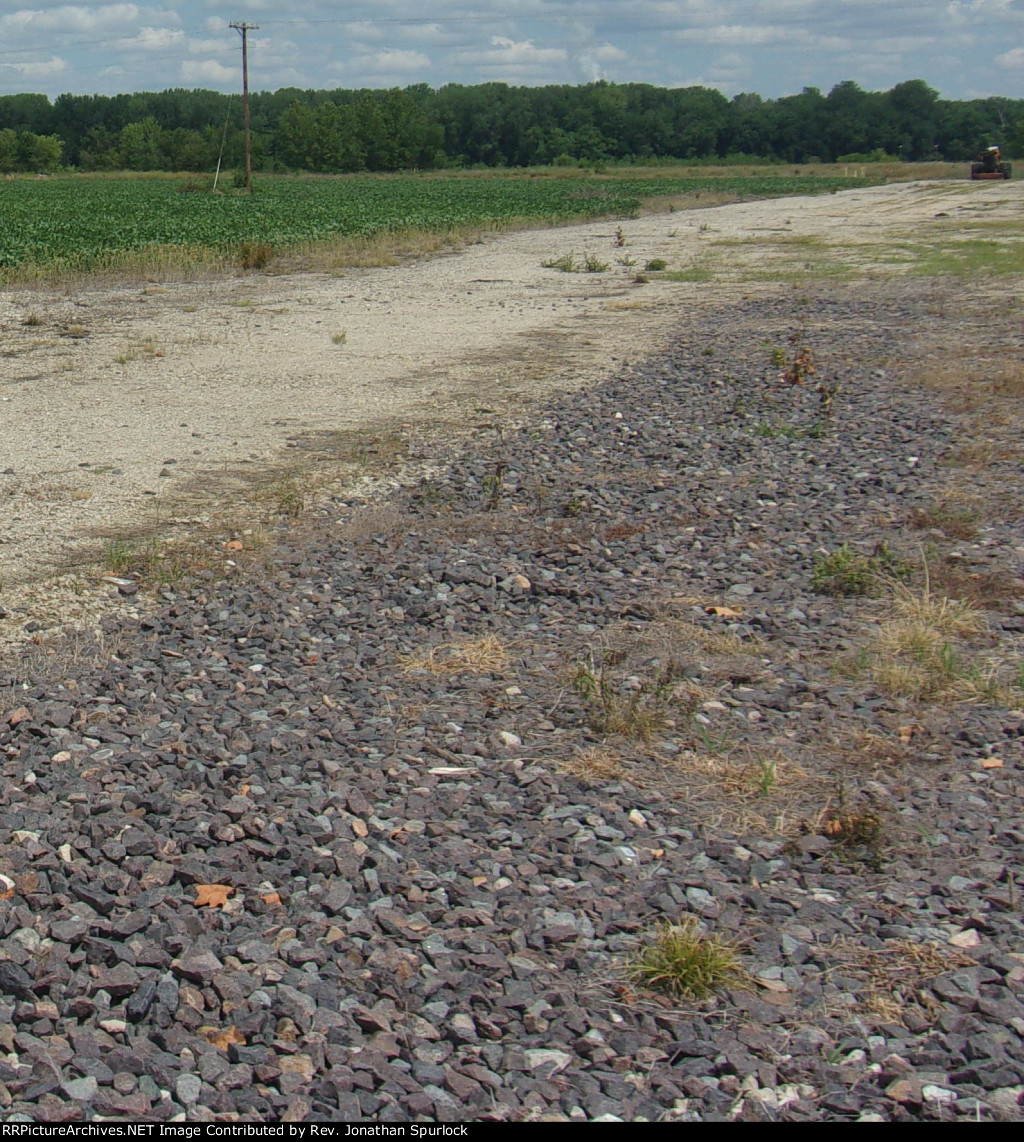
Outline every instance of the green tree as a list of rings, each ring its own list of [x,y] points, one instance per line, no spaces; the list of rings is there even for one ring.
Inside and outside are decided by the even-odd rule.
[[[57,170],[61,164],[63,148],[62,140],[57,135],[38,135],[33,132],[25,131],[17,135],[17,170],[35,173],[48,173]]]
[[[338,107],[333,101],[328,100],[319,107],[315,115],[313,158],[313,169],[331,172],[350,172],[364,169],[366,154],[358,135],[356,116],[350,107]]]
[[[903,158],[910,160],[917,160],[930,157],[934,151],[938,134],[938,93],[921,79],[915,79],[897,85],[888,92],[888,103],[894,115],[898,147]]]
[[[2,128],[0,132],[0,173],[11,173],[18,169],[18,134],[12,128]]]
[[[277,153],[285,165],[293,169],[311,170],[315,167],[317,142],[316,133],[316,116],[307,104],[296,99],[280,119],[277,135]]]
[[[163,132],[153,116],[147,116],[143,121],[130,123],[121,130],[119,138],[119,148],[124,168],[135,171],[149,171],[162,169],[164,165],[162,154]]]

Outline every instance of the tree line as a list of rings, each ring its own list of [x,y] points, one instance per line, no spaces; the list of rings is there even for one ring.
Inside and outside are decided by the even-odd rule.
[[[962,101],[945,100],[925,82],[914,78],[885,91],[866,91],[850,80],[839,83],[826,94],[810,86],[797,95],[768,100],[750,92],[728,99],[714,88],[601,83],[518,88],[501,83],[378,90],[282,90],[251,95],[253,165],[264,171],[356,172],[461,167],[504,167],[744,158],[793,163],[881,159],[969,161],[983,145],[1002,144],[1010,154],[1024,150],[1024,101],[1000,97]],[[0,97],[0,173],[57,170],[209,171],[222,158],[227,167],[241,165],[243,143],[240,99],[210,90],[172,90],[111,96],[18,94]]]

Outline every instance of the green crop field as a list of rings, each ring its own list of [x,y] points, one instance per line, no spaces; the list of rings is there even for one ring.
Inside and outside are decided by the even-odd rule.
[[[645,200],[708,197],[752,198],[827,192],[886,181],[880,170],[873,178],[843,176],[834,168],[799,174],[783,168],[759,173],[700,172],[647,176],[538,173],[491,173],[476,175],[420,175],[259,178],[253,194],[184,192],[185,179],[158,177],[87,177],[23,178],[0,181],[0,280],[32,272],[95,271],[118,266],[126,254],[176,250],[200,257],[205,253],[230,254],[256,242],[280,252],[314,243],[412,231],[443,231],[501,227],[526,223],[539,225],[598,217],[635,217]]]

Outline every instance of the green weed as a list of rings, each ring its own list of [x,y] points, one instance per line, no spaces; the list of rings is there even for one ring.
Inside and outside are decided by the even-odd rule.
[[[131,541],[121,538],[112,538],[104,541],[103,548],[103,567],[110,574],[122,577],[131,571],[137,558],[137,553],[134,545]]]
[[[833,552],[819,555],[815,562],[810,585],[817,592],[839,597],[869,595],[876,588],[878,581],[878,569],[870,557],[852,550],[845,542]]]
[[[580,267],[575,255],[570,252],[557,258],[546,260],[541,263],[543,268],[553,269],[566,273],[576,273],[580,272]]]
[[[587,706],[589,726],[600,734],[625,737],[646,742],[665,729],[674,706],[678,706],[681,697],[675,693],[676,684],[682,675],[679,665],[672,661],[653,677],[633,682],[632,689],[626,689],[611,676],[607,657],[599,666],[591,659],[587,662],[578,662],[571,686]],[[691,717],[696,707],[696,700],[689,697],[683,700],[686,716]]]

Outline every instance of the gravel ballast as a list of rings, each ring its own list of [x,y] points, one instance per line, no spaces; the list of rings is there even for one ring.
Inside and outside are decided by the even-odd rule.
[[[900,332],[940,330],[932,286],[899,286],[734,303],[692,328],[682,314],[675,348],[429,458],[436,472],[376,499],[323,502],[268,553],[222,580],[163,590],[145,617],[104,631],[115,656],[52,668],[8,662],[0,678],[0,1107],[6,1121],[313,1119],[371,1122],[502,1120],[1020,1120],[1024,1090],[1024,932],[1021,924],[1023,695],[1009,681],[1002,702],[911,702],[836,664],[857,654],[886,600],[827,596],[812,588],[816,563],[843,544],[875,559],[913,561],[926,541],[930,559],[1010,585],[988,612],[984,651],[1012,661],[1023,632],[1019,503],[966,540],[908,527],[954,480],[985,497],[1017,478],[1016,461],[998,452],[986,469],[951,470],[962,414],[931,391],[899,383]],[[743,974],[702,1000],[675,1002],[630,980],[626,964],[659,924],[691,916],[736,947]],[[769,351],[793,335],[813,347],[819,372],[806,386],[788,385]],[[815,383],[838,386],[830,417]]]

